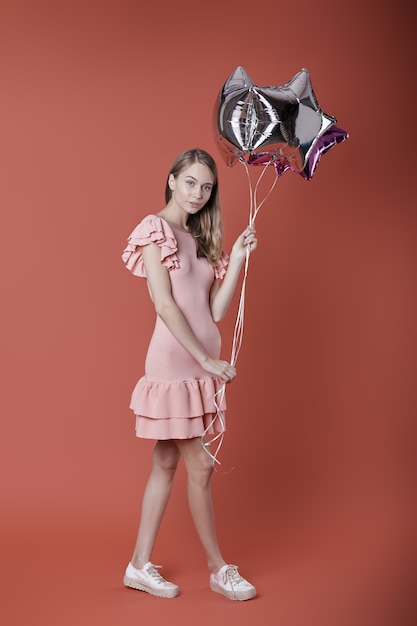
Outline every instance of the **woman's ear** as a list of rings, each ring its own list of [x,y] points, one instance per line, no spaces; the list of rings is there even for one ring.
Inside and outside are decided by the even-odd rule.
[[[174,190],[175,186],[175,177],[172,175],[174,174],[170,174],[168,182],[170,190]]]

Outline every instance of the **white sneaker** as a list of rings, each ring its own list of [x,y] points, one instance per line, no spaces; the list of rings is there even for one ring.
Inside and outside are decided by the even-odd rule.
[[[137,569],[130,563],[128,564],[123,581],[124,585],[128,587],[146,592],[155,596],[166,598],[172,598],[179,595],[179,587],[171,582],[165,580],[156,569],[162,567],[155,565],[148,561],[141,569]]]
[[[225,565],[215,574],[210,574],[210,588],[214,591],[219,593],[232,600],[247,600],[252,598],[257,594],[255,587],[240,575],[237,566],[233,565]]]

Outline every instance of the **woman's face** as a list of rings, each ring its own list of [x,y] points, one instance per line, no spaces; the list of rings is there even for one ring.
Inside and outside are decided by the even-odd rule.
[[[171,174],[168,181],[172,194],[172,201],[180,208],[188,214],[195,214],[204,207],[210,197],[214,183],[214,178],[212,172],[207,166],[197,162],[189,166],[183,170],[175,177]]]

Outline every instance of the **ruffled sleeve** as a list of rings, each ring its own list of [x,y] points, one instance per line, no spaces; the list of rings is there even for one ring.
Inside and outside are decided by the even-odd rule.
[[[177,242],[174,234],[169,224],[159,217],[153,215],[149,215],[143,219],[140,223],[133,231],[128,238],[128,244],[122,254],[122,259],[127,269],[132,272],[135,276],[142,277],[146,277],[142,254],[142,248],[151,243],[155,243],[159,246],[161,253],[161,264],[165,266],[169,270],[175,269],[179,267],[179,262],[176,253],[178,249]]]
[[[223,251],[222,252],[221,256],[217,264],[214,269],[215,277],[217,279],[222,279],[226,273],[229,262],[229,255]]]

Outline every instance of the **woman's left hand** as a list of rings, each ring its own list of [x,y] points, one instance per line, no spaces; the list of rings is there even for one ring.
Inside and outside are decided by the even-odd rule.
[[[238,237],[233,246],[231,254],[239,258],[239,260],[243,260],[246,256],[248,247],[250,252],[252,252],[257,248],[256,229],[252,226],[248,226],[239,237]]]

